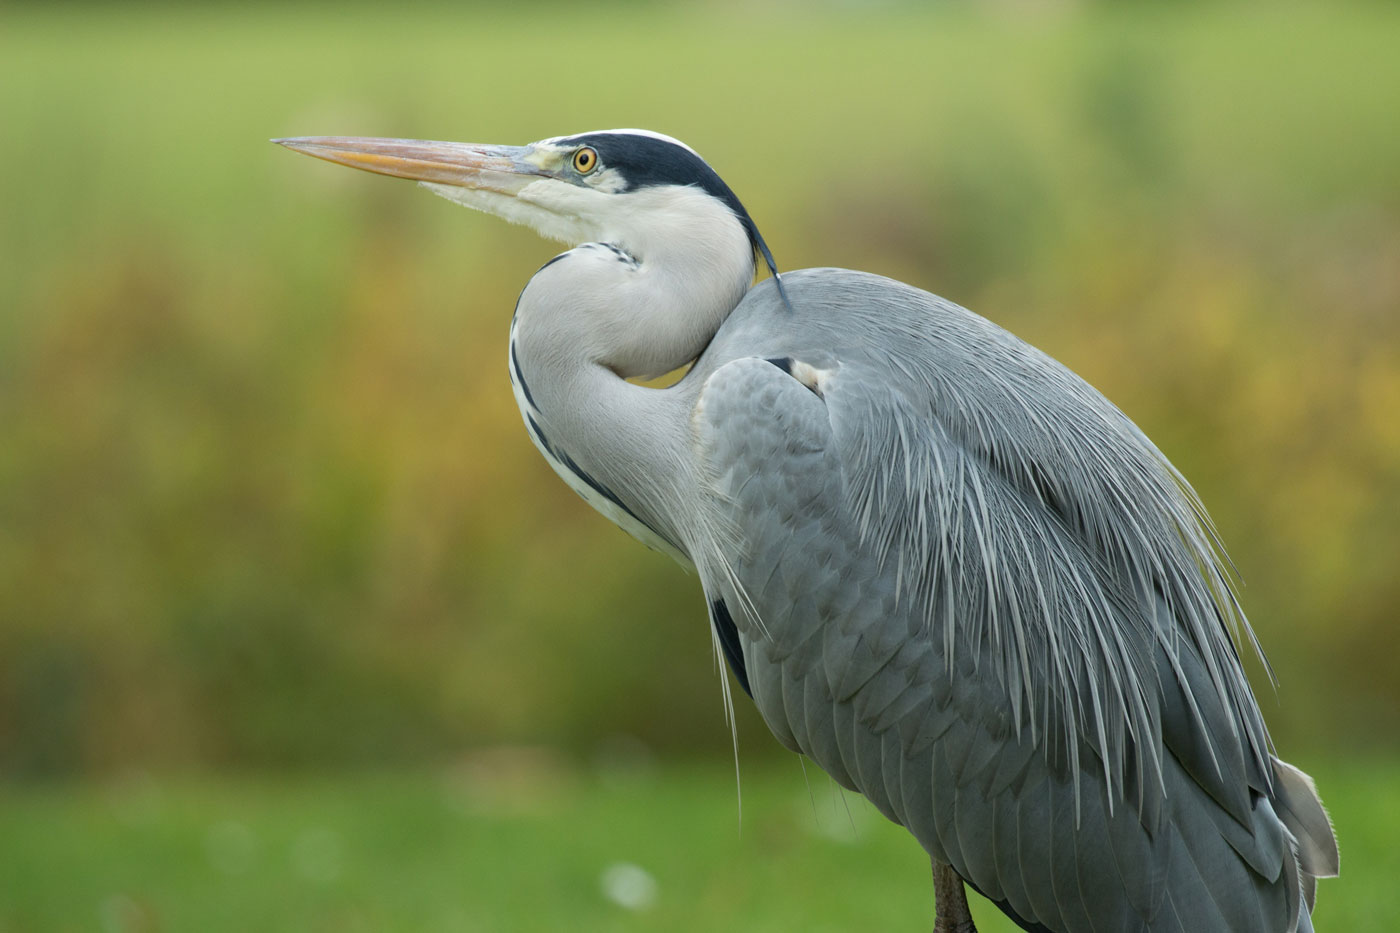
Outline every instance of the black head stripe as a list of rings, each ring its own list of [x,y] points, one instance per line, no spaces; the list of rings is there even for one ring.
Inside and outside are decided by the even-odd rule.
[[[583,134],[556,141],[565,146],[588,146],[598,151],[601,166],[616,170],[625,185],[624,192],[654,186],[696,186],[727,205],[745,229],[756,249],[761,238],[747,211],[734,193],[709,165],[692,151],[668,140],[640,134],[603,132]]]
[[[625,185],[623,192],[645,187],[677,185],[698,187],[728,206],[746,231],[752,246],[762,257],[771,273],[784,305],[791,309],[791,305],[771,253],[748,212],[731,189],[704,160],[684,146],[668,140],[638,133],[601,132],[581,134],[556,141],[565,146],[588,146],[597,151],[601,165],[616,171]]]

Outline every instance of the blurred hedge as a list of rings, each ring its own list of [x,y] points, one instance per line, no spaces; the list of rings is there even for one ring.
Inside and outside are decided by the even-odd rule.
[[[0,35],[0,651],[0,771],[16,774],[220,764],[301,765],[438,757],[470,744],[541,739],[587,748],[612,732],[630,732],[664,750],[728,754],[698,587],[587,510],[537,458],[518,423],[504,371],[504,335],[516,291],[554,247],[391,182],[317,164],[266,144],[268,136],[339,133],[516,142],[590,128],[639,124],[696,144],[746,201],[785,268],[837,264],[892,274],[971,306],[1064,359],[1126,409],[1198,485],[1247,583],[1244,600],[1283,686],[1263,704],[1281,744],[1395,746],[1400,666],[1388,640],[1400,594],[1395,530],[1400,509],[1400,65],[1400,13],[1386,6],[1077,11],[1073,7],[933,14],[896,10],[737,13],[722,5],[657,11],[626,5],[475,16],[453,5],[395,14],[378,8],[10,8]],[[746,755],[771,747],[751,713],[740,722]]]

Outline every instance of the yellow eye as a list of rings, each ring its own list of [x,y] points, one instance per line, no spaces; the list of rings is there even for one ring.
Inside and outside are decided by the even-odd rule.
[[[582,174],[588,174],[596,168],[598,161],[597,153],[594,149],[587,147],[582,147],[574,153],[572,163],[575,170]]]

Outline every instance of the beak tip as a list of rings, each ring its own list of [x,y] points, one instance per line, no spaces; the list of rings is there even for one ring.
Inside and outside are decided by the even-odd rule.
[[[515,158],[517,147],[501,147],[404,139],[308,136],[269,139],[273,143],[296,152],[341,165],[371,172],[415,181],[471,188],[486,188],[511,194],[540,173],[532,167],[518,164]]]

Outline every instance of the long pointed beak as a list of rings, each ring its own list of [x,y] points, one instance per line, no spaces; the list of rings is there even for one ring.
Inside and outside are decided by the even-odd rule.
[[[328,161],[375,173],[419,181],[514,195],[524,187],[548,173],[527,159],[529,147],[482,145],[420,140],[352,137],[300,137],[271,140],[290,149]]]

